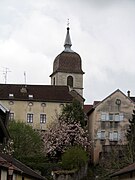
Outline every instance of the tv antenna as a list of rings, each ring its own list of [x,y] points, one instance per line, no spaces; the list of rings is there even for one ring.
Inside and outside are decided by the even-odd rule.
[[[24,81],[26,87],[26,72],[24,70]]]
[[[8,69],[10,68],[4,67],[2,68],[4,68],[3,72],[5,85],[7,82],[7,78],[8,72],[12,72]]]

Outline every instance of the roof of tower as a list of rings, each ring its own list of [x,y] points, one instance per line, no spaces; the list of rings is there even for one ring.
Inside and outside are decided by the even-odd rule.
[[[65,50],[63,51],[68,52],[73,52],[71,49],[72,44],[71,41],[69,30],[69,27],[67,27],[67,32],[65,42],[64,44]]]
[[[53,73],[49,76],[51,76],[56,73],[58,72],[75,73],[84,74],[84,72],[82,70],[82,64],[80,55],[72,50],[71,51],[71,47],[72,45],[69,31],[69,27],[67,27],[67,32],[65,41],[64,46],[65,47],[64,51],[57,56],[54,61],[53,66]]]

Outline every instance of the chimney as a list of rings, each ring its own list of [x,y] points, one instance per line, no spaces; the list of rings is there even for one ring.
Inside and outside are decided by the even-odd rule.
[[[130,91],[128,89],[127,94],[127,96],[130,97]]]

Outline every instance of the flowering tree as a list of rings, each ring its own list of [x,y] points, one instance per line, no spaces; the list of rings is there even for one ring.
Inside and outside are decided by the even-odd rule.
[[[81,127],[80,123],[75,122],[69,123],[66,122],[61,120],[56,121],[58,122],[53,122],[46,132],[43,133],[44,149],[47,155],[51,158],[58,158],[58,160],[68,147],[76,145],[79,145],[89,152],[90,148],[90,143],[88,139],[88,135],[86,131]]]
[[[9,139],[8,142],[7,142],[2,150],[2,154],[3,153],[10,155],[13,155],[14,151],[14,143],[12,139]]]

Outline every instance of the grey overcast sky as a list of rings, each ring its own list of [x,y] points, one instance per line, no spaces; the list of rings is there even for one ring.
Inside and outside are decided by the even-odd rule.
[[[135,95],[135,0],[53,0],[0,0],[0,83],[5,83],[4,72],[8,67],[7,79],[7,83],[24,83],[24,71],[26,72],[27,84],[50,84],[50,78],[49,76],[52,72],[53,66],[53,62],[56,56],[63,51],[64,47],[63,46],[66,34],[67,19],[70,18],[70,32],[72,44],[72,48],[75,52],[79,53],[82,59],[82,66],[85,73],[84,78],[84,97],[86,100],[86,104],[91,103],[95,100],[101,100],[117,89],[119,89],[126,94],[127,90],[131,90],[131,95]]]

